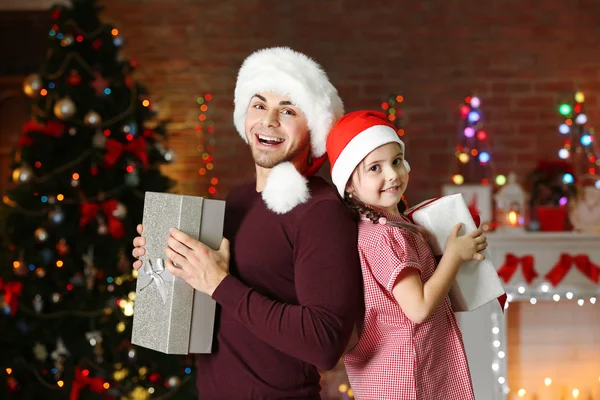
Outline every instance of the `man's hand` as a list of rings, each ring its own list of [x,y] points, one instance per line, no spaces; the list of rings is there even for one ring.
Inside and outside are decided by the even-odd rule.
[[[204,244],[181,231],[175,228],[170,228],[170,235],[167,240],[168,247],[165,248],[165,253],[168,258],[166,265],[167,270],[172,274],[184,280],[197,290],[212,296],[213,292],[222,281],[229,273],[230,250],[229,241],[223,237],[219,250],[215,251]]]
[[[142,236],[143,228],[142,224],[138,224],[136,229],[140,236],[134,237],[133,243],[134,249],[132,250],[132,254],[134,258],[139,258],[145,254],[145,250],[143,247],[147,241]],[[134,270],[139,270],[142,266],[142,260],[136,260],[133,264]]]

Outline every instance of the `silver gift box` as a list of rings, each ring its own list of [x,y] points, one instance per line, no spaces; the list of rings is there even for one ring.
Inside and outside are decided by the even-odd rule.
[[[199,240],[213,249],[218,249],[222,240],[225,206],[225,201],[206,199],[200,197],[150,192],[146,192],[143,215],[143,235],[146,239],[145,255],[141,257],[143,264],[138,273],[133,320],[132,337],[133,344],[168,354],[211,353],[216,303],[210,296],[195,290],[183,280],[172,275],[165,268],[166,257],[164,250],[167,245],[166,240],[169,235],[169,228],[174,227]]]

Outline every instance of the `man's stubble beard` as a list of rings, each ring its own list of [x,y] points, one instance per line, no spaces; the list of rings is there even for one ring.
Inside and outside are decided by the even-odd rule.
[[[266,152],[262,152],[257,150],[252,144],[251,146],[251,150],[254,161],[257,166],[264,168],[270,169],[284,162],[292,161],[305,151],[308,147],[310,152],[310,136],[308,136],[306,140],[297,146],[292,153],[286,154],[270,154]]]

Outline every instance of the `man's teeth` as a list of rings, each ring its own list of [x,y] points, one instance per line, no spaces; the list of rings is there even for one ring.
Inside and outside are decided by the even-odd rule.
[[[284,142],[284,139],[271,137],[266,136],[262,135],[258,135],[259,140],[262,142],[269,144],[276,144]]]

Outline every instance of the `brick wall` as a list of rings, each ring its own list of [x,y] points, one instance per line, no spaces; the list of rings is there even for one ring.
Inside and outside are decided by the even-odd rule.
[[[451,0],[372,2],[349,0],[267,2],[263,0],[228,1],[184,0],[104,0],[107,18],[115,22],[127,41],[125,52],[140,62],[139,76],[159,99],[164,113],[173,117],[172,144],[177,152],[177,162],[167,172],[180,181],[178,189],[191,194],[205,194],[207,180],[196,173],[201,164],[193,131],[198,113],[195,100],[199,94],[210,93],[215,97],[208,116],[216,122],[215,175],[220,178],[219,197],[224,197],[231,187],[252,177],[253,169],[249,153],[233,128],[231,120],[233,91],[237,71],[244,57],[254,50],[266,46],[287,45],[311,55],[324,66],[343,97],[348,111],[364,108],[376,108],[389,93],[396,92],[405,96],[407,156],[414,168],[407,198],[412,202],[437,194],[441,184],[448,181],[454,161],[453,154],[458,138],[458,105],[465,96],[474,92],[482,99],[485,121],[492,143],[494,164],[497,174],[514,170],[523,176],[540,159],[555,158],[562,143],[556,128],[560,121],[556,106],[577,90],[584,90],[590,122],[600,121],[598,94],[600,90],[600,3],[596,0],[482,0],[478,2]]]

